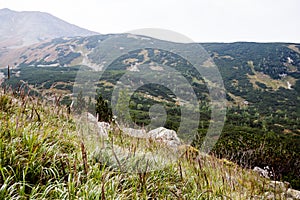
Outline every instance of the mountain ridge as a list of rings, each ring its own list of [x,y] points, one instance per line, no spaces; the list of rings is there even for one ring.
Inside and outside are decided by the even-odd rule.
[[[25,46],[55,38],[61,37],[84,36],[94,35],[99,33],[94,32],[69,23],[54,16],[52,14],[38,11],[15,11],[5,8],[0,10],[0,21],[1,25],[0,30],[0,48],[2,52],[10,48],[16,48]]]

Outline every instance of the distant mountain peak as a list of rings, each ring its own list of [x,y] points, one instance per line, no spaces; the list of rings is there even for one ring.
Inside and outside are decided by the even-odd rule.
[[[0,51],[4,49],[20,47],[40,42],[45,40],[63,37],[87,36],[99,34],[95,32],[84,29],[60,19],[48,13],[36,11],[22,11],[20,12],[11,10],[8,8],[0,9]]]
[[[13,11],[8,8],[2,8],[1,10],[0,8],[0,12],[15,12]]]

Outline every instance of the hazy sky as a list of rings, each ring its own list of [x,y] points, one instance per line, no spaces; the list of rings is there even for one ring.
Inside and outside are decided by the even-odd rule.
[[[0,8],[9,8],[13,10],[21,11],[26,10],[47,12],[76,25],[101,33],[119,33],[141,28],[162,28],[172,30],[187,36],[193,40],[199,42],[224,42],[245,41],[268,42],[296,42],[300,43],[300,0],[0,0]]]

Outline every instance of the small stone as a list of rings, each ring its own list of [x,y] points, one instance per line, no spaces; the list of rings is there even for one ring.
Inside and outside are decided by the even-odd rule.
[[[288,188],[286,183],[278,181],[271,181],[269,184],[270,188],[271,188],[278,192],[287,191],[287,187]]]
[[[286,193],[287,193],[287,196],[294,199],[298,199],[296,200],[300,199],[300,191],[289,188]]]
[[[261,168],[256,166],[257,167],[254,167],[253,171],[257,172],[259,175],[265,178],[270,178],[269,175],[269,174],[268,170],[264,169]]]

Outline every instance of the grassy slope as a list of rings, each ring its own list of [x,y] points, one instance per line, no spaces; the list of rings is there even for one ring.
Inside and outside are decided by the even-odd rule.
[[[1,89],[0,97],[0,199],[12,198],[59,199],[73,199],[77,198],[88,199],[135,199],[139,198],[176,199],[230,199],[250,199],[257,195],[260,200],[267,189],[268,180],[260,178],[257,174],[242,168],[226,160],[221,160],[208,156],[203,156],[198,159],[192,159],[189,152],[175,163],[167,165],[164,169],[156,171],[137,174],[122,173],[103,163],[96,162],[93,156],[93,149],[85,147],[91,146],[87,140],[83,141],[78,133],[72,116],[68,116],[64,107],[50,105],[22,94],[15,98],[13,94],[5,94]]]

